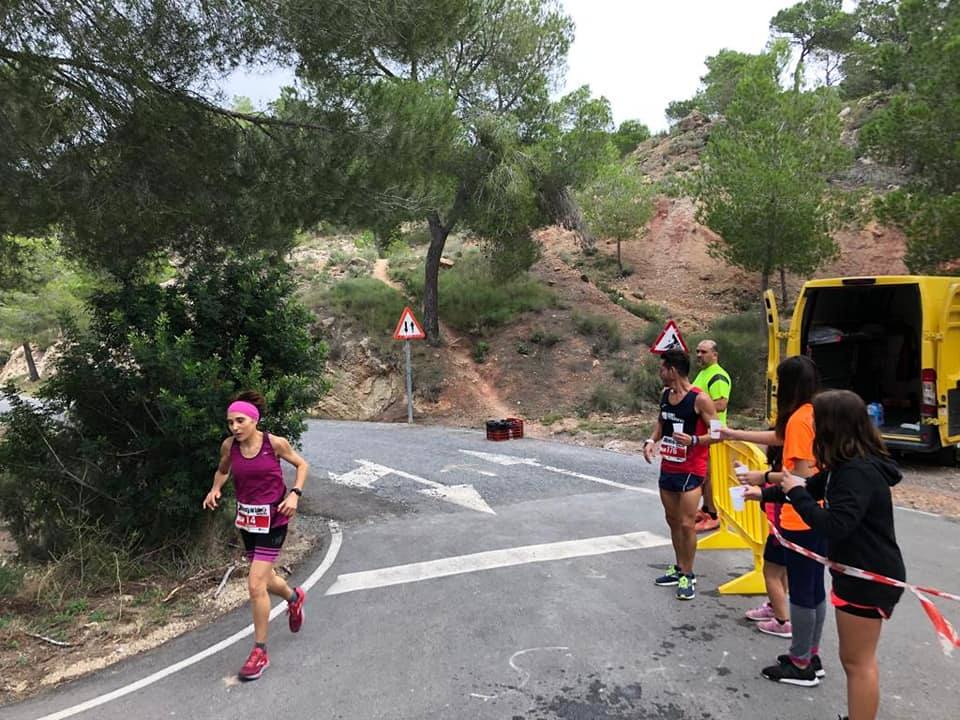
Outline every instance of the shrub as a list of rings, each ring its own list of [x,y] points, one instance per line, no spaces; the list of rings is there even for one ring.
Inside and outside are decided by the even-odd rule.
[[[588,403],[589,407],[594,410],[600,412],[609,413],[614,411],[622,406],[622,399],[616,390],[607,385],[601,384],[594,388],[589,398]]]
[[[559,342],[562,338],[556,333],[546,331],[541,328],[534,328],[531,332],[529,340],[531,343],[538,344],[544,347],[551,347]]]
[[[670,312],[664,307],[658,304],[646,301],[642,301],[636,302],[623,298],[619,304],[634,315],[657,325],[659,330],[667,320]]]
[[[613,318],[573,313],[573,320],[576,330],[581,334],[594,337],[596,341],[592,346],[594,354],[614,353],[622,348],[622,335],[619,326]]]
[[[16,565],[10,565],[0,564],[0,597],[13,597],[20,589],[22,585],[25,573],[24,568]]]
[[[478,364],[484,363],[491,347],[488,342],[481,340],[474,345],[473,352],[473,359]]]
[[[521,341],[516,344],[516,350],[518,354],[526,356],[530,355],[530,350],[527,344]]]
[[[762,396],[765,385],[765,368],[767,341],[767,332],[764,317],[754,308],[750,312],[724,316],[714,321],[707,333],[693,336],[688,341],[691,347],[706,337],[716,340],[719,347],[719,363],[730,374],[732,386],[729,408],[734,409],[743,409],[762,405]],[[692,368],[691,373],[695,374],[697,370]]]
[[[660,363],[658,356],[649,355],[633,365],[630,375],[627,381],[627,388],[625,392],[625,401],[628,408],[632,411],[637,412],[650,404],[657,403],[661,392],[664,386],[659,376]]]
[[[395,289],[376,279],[370,277],[345,279],[332,286],[326,296],[327,303],[341,315],[351,318],[357,322],[365,333],[372,336],[390,337],[406,304],[405,298]]]
[[[265,256],[206,263],[188,270],[180,282],[162,289],[154,284],[131,283],[93,296],[89,331],[67,326],[56,375],[41,388],[39,405],[26,404],[8,385],[4,392],[12,411],[3,417],[4,435],[0,445],[0,510],[22,552],[43,557],[56,556],[73,548],[76,528],[98,527],[107,543],[138,550],[174,545],[186,552],[209,523],[199,504],[210,484],[217,448],[225,435],[224,410],[231,396],[243,388],[255,388],[265,395],[268,407],[262,426],[295,442],[303,431],[305,414],[326,388],[321,376],[325,347],[307,332],[312,318],[306,308],[292,300],[294,286],[286,265]]]

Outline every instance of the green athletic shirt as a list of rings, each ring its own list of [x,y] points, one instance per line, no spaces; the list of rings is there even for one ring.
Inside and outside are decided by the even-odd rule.
[[[715,364],[701,370],[693,381],[693,385],[708,393],[712,400],[725,399],[730,400],[731,382],[728,373],[716,362]],[[726,425],[727,411],[718,412],[718,418]]]

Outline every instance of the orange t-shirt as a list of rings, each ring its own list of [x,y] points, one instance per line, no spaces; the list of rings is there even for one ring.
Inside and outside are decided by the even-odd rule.
[[[786,426],[783,450],[783,465],[785,469],[792,471],[798,461],[803,460],[807,461],[815,473],[816,471],[813,449],[814,432],[813,421],[813,407],[810,402],[799,407],[789,418]],[[790,503],[783,503],[780,518],[780,527],[789,530],[810,530],[809,526],[803,521]]]

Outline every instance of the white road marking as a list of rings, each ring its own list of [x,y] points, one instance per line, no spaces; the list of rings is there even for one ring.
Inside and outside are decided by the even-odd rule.
[[[942,516],[941,515],[934,513],[929,512],[910,507],[897,505],[895,509],[911,512],[925,516],[938,518]]]
[[[221,641],[197,653],[130,684],[60,711],[38,718],[38,720],[60,720],[71,717],[142,689],[203,660],[235,644],[241,640],[253,634],[254,628],[252,624]],[[342,533],[338,524],[331,521],[329,525],[331,533],[331,545],[322,562],[300,586],[307,590],[314,586],[332,565],[338,555],[342,542]],[[282,601],[271,610],[269,618],[271,621],[285,611],[286,603]]]
[[[369,488],[379,479],[390,474],[400,476],[428,487],[417,491],[421,494],[458,505],[465,508],[489,514],[496,514],[471,484],[446,485],[399,470],[361,459],[355,460],[361,467],[340,475],[333,473],[328,474],[332,481],[354,487]]]
[[[520,689],[524,687],[531,677],[531,673],[519,667],[515,662],[516,658],[522,655],[533,652],[542,651],[567,651],[569,648],[565,646],[552,646],[548,647],[538,647],[530,648],[515,652],[509,660],[509,664],[519,675],[522,679],[516,689]]]
[[[632,533],[517,547],[471,554],[340,575],[327,591],[325,595],[334,595],[463,574],[531,563],[565,559],[656,547],[670,544],[670,540],[652,533],[642,531]]]
[[[445,473],[455,470],[460,470],[474,472],[483,476],[490,477],[497,477],[497,474],[493,472],[480,469],[474,466],[470,465],[454,464],[456,465],[448,465],[443,467],[440,472]]]
[[[514,456],[461,449],[459,452],[505,466],[519,465],[526,465],[543,469],[548,471],[630,491],[659,496],[659,491],[647,488],[643,488],[565,469],[541,464],[536,458],[522,458]]]
[[[328,476],[331,481],[351,487],[366,489],[370,488],[374,483],[382,477],[390,473],[390,469],[377,466],[360,465],[361,466],[345,473],[339,474],[328,472]]]

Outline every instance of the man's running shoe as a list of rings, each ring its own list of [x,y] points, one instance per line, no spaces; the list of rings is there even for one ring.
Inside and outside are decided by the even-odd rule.
[[[677,585],[680,577],[680,569],[674,564],[668,566],[665,574],[658,577],[654,580],[655,584],[662,587]]]
[[[775,613],[770,603],[767,602],[756,608],[746,611],[745,616],[748,619],[752,621],[759,622],[775,619]]]
[[[823,668],[821,659],[818,654],[814,654],[811,658],[810,665],[813,669],[815,674],[818,678],[823,678],[826,674]],[[789,655],[781,655],[777,658],[779,662],[789,661]]]
[[[703,512],[699,512],[695,524],[695,532],[700,533],[712,531],[718,529],[720,526],[720,522],[718,518],[714,517],[707,513]]]
[[[803,668],[797,666],[786,656],[777,659],[779,664],[762,669],[762,674],[765,678],[782,683],[806,687],[811,687],[819,685],[820,681],[815,672],[812,663]]]
[[[761,632],[766,634],[788,639],[792,638],[792,626],[789,620],[783,623],[774,618],[770,620],[759,622],[756,627]]]
[[[260,678],[263,672],[269,665],[269,659],[266,650],[255,646],[244,664],[238,673],[240,680],[251,681]]]
[[[297,587],[294,592],[297,594],[297,600],[293,602],[288,602],[287,612],[289,628],[291,632],[296,633],[300,631],[304,618],[303,606],[306,597],[306,593],[301,587]]]
[[[681,600],[691,600],[695,598],[695,578],[693,574],[681,574],[678,579],[676,593],[676,597]]]

